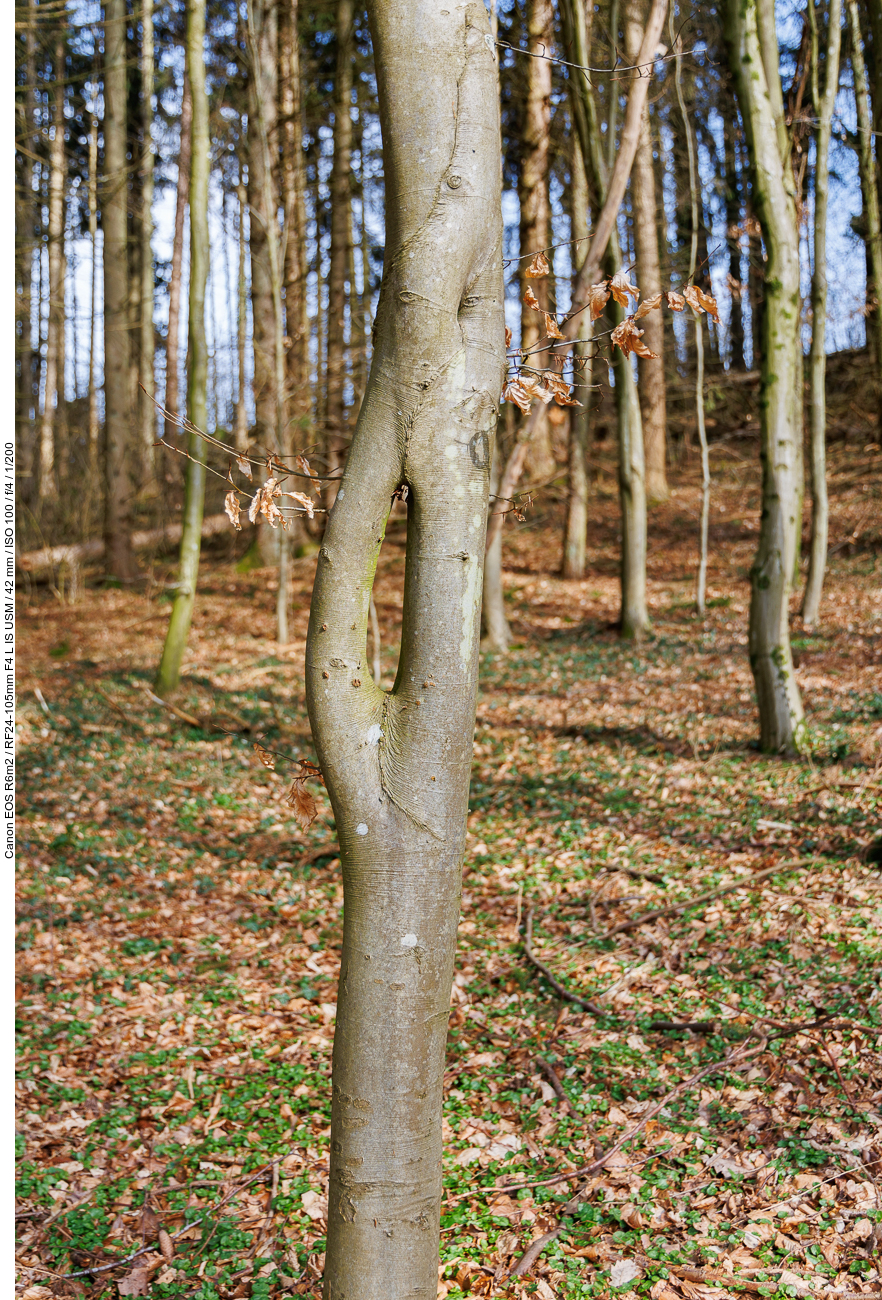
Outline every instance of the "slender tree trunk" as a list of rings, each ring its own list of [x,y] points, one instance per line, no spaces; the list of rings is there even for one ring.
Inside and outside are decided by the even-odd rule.
[[[241,159],[239,169],[239,183],[237,189],[238,215],[238,269],[237,292],[237,391],[235,417],[235,445],[238,452],[244,452],[248,445],[248,433],[246,407],[246,354],[247,308],[246,253],[245,218],[247,199],[247,191],[242,179]]]
[[[192,107],[192,151],[190,167],[190,262],[188,320],[189,369],[187,383],[187,414],[190,422],[203,431],[207,426],[207,388],[208,358],[205,328],[205,297],[209,266],[208,200],[210,139],[204,53],[205,23],[205,0],[186,0],[186,60]],[[164,697],[177,689],[191,622],[197,586],[205,489],[206,442],[195,433],[189,434],[178,586],[157,678],[157,692]]]
[[[551,151],[550,131],[552,86],[552,62],[538,55],[551,54],[554,36],[553,0],[526,0],[527,47],[536,57],[525,59],[526,97],[518,188],[520,208],[520,246],[521,348],[528,355],[526,365],[540,370],[550,363],[548,351],[539,347],[545,335],[542,313],[522,303],[526,288],[531,287],[542,311],[552,310],[549,298],[549,278],[530,280],[525,274],[532,256],[550,245],[551,216],[549,198]],[[535,426],[530,455],[531,470],[535,480],[543,481],[553,476],[556,468],[547,413],[544,409]]]
[[[434,1300],[437,1294],[444,1058],[458,919],[477,681],[480,597],[489,468],[504,366],[500,146],[495,68],[485,7],[470,0],[415,6],[411,0],[373,0],[369,7],[377,71],[387,184],[385,269],[371,377],[318,563],[307,647],[307,698],[314,737],[340,837],[345,902],[343,946],[333,1062],[333,1093],[325,1300]],[[408,545],[400,667],[392,692],[384,692],[368,677],[366,642],[371,586],[393,490],[408,483]]]
[[[696,360],[695,383],[695,407],[702,468],[699,558],[697,578],[696,609],[699,615],[704,615],[705,609],[707,576],[710,487],[709,453],[705,421],[704,392],[705,355],[704,350],[703,315],[690,306],[689,310],[693,318]],[[675,64],[675,81],[684,137],[687,149],[690,207],[690,256],[688,272],[688,280],[691,285],[696,277],[699,233],[699,214],[698,175],[695,139],[682,88],[682,42],[676,31],[674,8],[671,9],[669,24],[671,41],[676,53]]]
[[[646,346],[657,355],[657,359],[638,358],[638,388],[646,462],[646,492],[649,503],[665,500],[669,495],[666,471],[666,403],[663,312],[651,312],[641,323]],[[636,277],[644,299],[660,294],[662,288],[659,255],[659,230],[648,104],[644,109],[631,176],[632,215],[636,256]],[[627,60],[632,64],[637,60],[645,24],[647,0],[627,0],[625,20]]]
[[[590,188],[601,208],[595,226],[591,245],[579,272],[574,292],[574,305],[563,331],[572,340],[580,325],[575,311],[585,303],[588,290],[602,270],[607,277],[616,273],[621,266],[616,220],[638,143],[649,79],[636,74],[632,79],[615,166],[607,179],[594,95],[586,74],[576,73],[570,82],[573,116],[579,135]],[[615,376],[619,455],[619,481],[622,521],[621,606],[620,630],[622,638],[640,640],[651,626],[646,602],[646,568],[647,538],[644,454],[640,411],[630,360],[620,349],[614,348],[612,362]],[[562,0],[562,11],[578,64],[587,67],[584,16],[575,0]],[[637,61],[644,64],[657,47],[667,9],[666,0],[653,0]],[[610,299],[607,315],[614,326],[622,319],[621,308]]]
[[[102,214],[104,278],[104,376],[105,398],[105,556],[112,575],[122,581],[132,581],[138,572],[131,542],[133,493],[131,465],[132,445],[132,412],[130,399],[129,292],[127,239],[126,90],[126,0],[105,0],[104,119],[105,169]]]
[[[811,291],[812,333],[810,360],[810,410],[812,522],[809,568],[802,608],[804,626],[811,629],[818,620],[828,546],[828,501],[826,475],[826,336],[827,299],[826,236],[829,189],[829,151],[832,117],[839,81],[841,38],[841,0],[830,0],[829,10],[824,90],[820,90],[819,47],[816,18],[813,4],[808,6],[812,43],[811,68],[813,105],[818,116],[814,189],[814,260]]]
[[[263,447],[277,452],[279,394],[276,379],[276,319],[273,258],[278,258],[278,198],[272,160],[278,145],[277,100],[277,0],[249,0],[248,20],[253,39],[248,86],[248,178],[254,366],[255,436]]]
[[[776,109],[777,49],[760,38],[770,27],[771,0],[725,0],[725,28],[751,162],[754,195],[767,255],[762,315],[760,421],[762,476],[762,504],[758,550],[751,573],[750,658],[759,707],[761,746],[764,752],[800,752],[807,746],[802,705],[793,667],[789,630],[789,602],[801,521],[799,507],[799,470],[802,429],[801,356],[799,333],[799,245],[789,146],[782,113]]]
[[[90,302],[87,416],[87,431],[89,482],[93,482],[97,471],[99,447],[99,423],[96,378],[96,343],[97,293],[99,262],[97,230],[98,140],[98,126],[97,117],[94,111],[90,113],[88,202],[89,210],[89,232],[91,255],[91,281]]]
[[[18,357],[16,407],[16,475],[22,498],[30,503],[34,489],[34,402],[33,294],[35,234],[34,165],[36,125],[35,120],[35,37],[36,21],[31,0],[29,2],[25,37],[26,59],[26,82],[18,101],[18,129],[21,145],[17,157],[16,222],[17,288],[17,349]]]
[[[168,324],[166,358],[165,407],[174,416],[178,415],[180,360],[180,311],[182,287],[184,235],[190,180],[192,102],[190,86],[185,76],[181,109],[175,218],[169,291]],[[166,419],[164,437],[170,440],[176,436],[178,425]]]
[[[141,191],[142,203],[140,226],[141,246],[141,315],[140,319],[139,380],[145,391],[139,391],[140,434],[142,447],[144,477],[152,477],[155,455],[156,425],[154,356],[155,352],[154,320],[153,315],[155,287],[152,241],[153,229],[154,163],[152,137],[154,66],[153,0],[142,0],[142,29],[141,70],[144,144]]]
[[[588,513],[588,486],[587,458],[590,433],[591,338],[592,326],[590,313],[582,312],[578,338],[574,346],[574,377],[577,384],[576,395],[583,405],[570,410],[569,451],[569,493],[562,574],[565,578],[581,579],[585,572]],[[578,265],[589,248],[589,193],[584,163],[577,135],[574,131],[572,141],[572,237],[579,242],[574,245],[574,264]]]
[[[502,528],[497,526],[492,537],[488,533],[484,563],[482,606],[482,616],[484,627],[484,636],[481,649],[505,655],[511,643],[511,634],[505,610],[502,577]],[[501,479],[497,458],[493,459],[490,488],[491,496],[497,497]],[[490,508],[505,511],[507,503],[499,500]]]
[[[53,136],[49,152],[48,259],[49,300],[48,309],[44,398],[39,441],[39,493],[42,500],[54,500],[58,494],[56,457],[58,426],[64,395],[63,362],[60,369],[65,322],[64,279],[64,190],[66,166],[64,101],[65,97],[65,49],[61,35],[56,38],[54,49]]]
[[[730,301],[729,335],[730,363],[733,369],[741,371],[745,369],[742,268],[741,227],[742,215],[737,154],[738,119],[733,94],[726,94],[721,104],[724,153],[724,194]]]
[[[279,7],[279,100],[281,159],[281,188],[285,222],[283,269],[286,332],[289,342],[285,356],[288,415],[300,437],[310,424],[309,359],[309,323],[307,309],[306,217],[302,130],[302,97],[299,47],[297,35],[298,0],[287,0]]]
[[[346,290],[352,234],[351,211],[351,166],[352,132],[351,104],[353,80],[353,0],[337,0],[336,38],[337,52],[334,106],[334,156],[330,181],[331,223],[330,259],[328,282],[326,401],[326,444],[330,467],[335,468],[342,464],[347,440],[347,422],[344,398],[346,375],[346,346],[345,342]]]
[[[874,358],[878,419],[882,428],[882,223],[880,219],[880,205],[873,148],[872,119],[857,0],[845,0],[851,41],[851,54],[858,132],[858,153],[863,201],[864,236],[867,244],[869,276],[867,286],[867,336],[871,354]]]

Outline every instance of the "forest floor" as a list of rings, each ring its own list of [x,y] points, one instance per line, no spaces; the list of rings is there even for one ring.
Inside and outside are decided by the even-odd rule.
[[[754,441],[732,437],[715,445],[709,607],[702,621],[692,611],[698,502],[695,457],[673,471],[674,496],[650,515],[649,595],[655,635],[640,647],[617,640],[616,487],[608,443],[599,445],[586,580],[559,579],[560,506],[549,496],[506,532],[506,589],[517,644],[507,658],[483,656],[459,946],[446,1070],[440,1295],[695,1298],[882,1294],[882,997],[880,993],[880,868],[865,852],[882,827],[882,451],[870,438],[831,449],[831,558],[820,627],[808,634],[794,615],[794,644],[814,749],[810,760],[792,764],[759,755],[746,641],[747,581],[759,513]],[[252,744],[311,758],[301,669],[313,559],[296,561],[291,645],[275,645],[273,574],[235,569],[242,542],[231,533],[207,551],[182,689],[173,714],[148,696],[167,621],[170,563],[154,561],[143,590],[91,589],[73,606],[45,588],[21,593],[18,618],[19,1112],[17,1135],[19,1292],[34,1300],[52,1296],[267,1297],[318,1295],[325,1227],[332,1043],[343,896],[329,805],[303,834],[284,803],[285,773],[260,766]],[[401,525],[391,526],[376,587],[387,685],[394,670],[404,551]],[[524,952],[526,918],[531,917],[533,953],[581,1003],[559,995]],[[507,1277],[534,1239],[561,1228],[521,1276]],[[573,1173],[638,1130],[589,1176]]]

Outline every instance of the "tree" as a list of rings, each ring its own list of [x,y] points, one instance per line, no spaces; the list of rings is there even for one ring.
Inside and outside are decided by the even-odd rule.
[[[761,749],[765,752],[796,753],[806,747],[802,704],[793,666],[789,630],[789,603],[801,526],[800,459],[802,440],[802,376],[800,339],[799,242],[789,143],[784,118],[772,0],[724,0],[725,31],[744,127],[752,175],[754,200],[767,255],[761,316],[760,377],[760,451],[762,471],[762,502],[758,546],[751,574],[749,653],[758,701]]]
[[[186,14],[186,72],[191,94],[192,116],[192,147],[190,171],[190,270],[188,319],[189,371],[187,381],[187,417],[197,430],[207,428],[207,380],[208,358],[205,330],[205,295],[209,265],[208,193],[209,171],[209,124],[204,62],[205,0],[188,0]],[[191,622],[199,567],[205,484],[206,442],[197,432],[189,433],[179,575],[167,636],[157,676],[157,690],[163,697],[176,689]]]
[[[867,287],[867,325],[868,343],[875,363],[878,419],[882,428],[882,220],[873,149],[873,133],[866,68],[863,55],[863,42],[857,0],[846,0],[851,46],[851,59],[858,131],[858,154],[863,202],[864,237],[867,245],[868,282]]]
[[[346,378],[345,355],[346,288],[352,239],[351,180],[352,121],[351,117],[353,40],[353,0],[337,0],[336,33],[336,72],[334,105],[333,162],[330,183],[330,252],[328,280],[326,391],[326,444],[329,469],[335,469],[342,463],[347,439],[347,425],[344,391]]]
[[[180,115],[175,215],[168,306],[168,323],[166,341],[165,407],[169,414],[166,418],[164,437],[171,438],[176,436],[179,399],[180,341],[180,310],[183,275],[183,256],[185,225],[190,181],[192,106],[190,86],[185,74]]]
[[[656,356],[638,359],[638,388],[645,455],[646,492],[649,502],[661,501],[669,496],[666,467],[666,428],[667,424],[664,349],[664,319],[661,312],[648,314],[643,324],[644,344]],[[644,298],[652,298],[662,290],[659,253],[659,229],[648,103],[641,118],[638,142],[631,174],[631,203],[636,259],[636,278]],[[646,0],[627,0],[625,20],[626,45],[628,61],[633,64],[638,57],[645,24]]]
[[[154,445],[156,438],[156,410],[153,399],[155,383],[154,366],[154,308],[155,282],[152,246],[153,227],[154,161],[152,137],[154,66],[153,0],[142,0],[141,88],[142,98],[143,141],[140,228],[141,252],[140,262],[141,272],[139,339],[139,403],[141,451],[145,477],[151,473],[154,461]]]
[[[313,733],[339,831],[345,896],[343,949],[334,1050],[331,1161],[324,1296],[375,1300],[436,1296],[441,1185],[441,1109],[445,1038],[454,960],[476,695],[481,582],[490,462],[504,365],[501,257],[500,141],[495,63],[484,6],[476,0],[449,0],[443,7],[404,0],[372,0],[369,11],[378,83],[386,182],[385,264],[369,383],[318,561],[307,646],[307,698]],[[393,495],[407,488],[408,542],[401,655],[394,689],[384,693],[368,675],[366,642],[372,579]]]
[[[824,89],[820,89],[819,58],[820,53],[814,0],[807,0],[812,43],[811,58],[812,100],[819,121],[815,131],[816,149],[814,192],[814,258],[811,289],[812,333],[810,360],[810,410],[812,525],[809,568],[802,608],[805,627],[813,627],[818,618],[828,545],[828,502],[826,478],[826,338],[827,298],[826,235],[829,181],[829,151],[832,116],[839,80],[841,33],[841,0],[830,0],[829,7]]]
[[[104,273],[104,368],[106,448],[105,457],[105,552],[111,573],[121,581],[131,581],[138,573],[130,539],[133,490],[131,469],[132,413],[130,395],[129,284],[127,239],[126,90],[126,0],[105,0],[104,115],[105,172],[102,210]]]
[[[60,31],[54,42],[54,94],[53,134],[49,152],[48,256],[49,276],[49,294],[45,368],[44,398],[39,439],[39,494],[42,499],[54,499],[58,492],[56,456],[56,439],[57,425],[64,397],[63,340],[65,325],[65,301],[64,284],[65,246],[64,193],[66,173],[65,136],[65,48]]]

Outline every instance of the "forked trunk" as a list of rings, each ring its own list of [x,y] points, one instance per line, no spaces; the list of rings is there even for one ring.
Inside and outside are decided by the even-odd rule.
[[[209,265],[208,196],[209,172],[209,124],[204,65],[205,0],[187,0],[186,45],[187,74],[192,96],[192,153],[190,187],[190,269],[188,319],[189,368],[187,388],[187,418],[199,429],[206,430],[208,357],[205,328],[205,295]],[[176,690],[192,618],[199,567],[206,470],[206,442],[193,432],[189,436],[178,585],[157,679],[157,691],[162,697]]]
[[[827,304],[826,235],[829,182],[829,150],[832,116],[839,80],[841,36],[841,0],[830,0],[824,90],[820,92],[818,66],[819,45],[814,7],[809,6],[812,41],[812,99],[818,114],[814,192],[814,257],[811,292],[812,316],[812,335],[810,357],[810,418],[812,520],[809,568],[802,608],[804,626],[811,629],[818,619],[827,556],[829,512],[826,473],[826,330]]]
[[[774,29],[772,0],[725,0],[725,29],[735,76],[753,176],[753,192],[767,254],[761,317],[760,363],[760,449],[762,469],[762,503],[758,549],[751,573],[749,650],[759,709],[761,749],[765,752],[801,752],[806,746],[802,704],[794,673],[789,634],[789,606],[801,520],[799,506],[802,423],[799,270],[799,240],[787,135],[781,111],[774,107],[780,96],[777,68],[777,45],[772,51],[768,28]]]
[[[369,9],[377,73],[386,180],[386,262],[369,383],[318,561],[306,655],[309,715],[340,838],[345,898],[343,947],[335,1040],[325,1300],[434,1300],[437,1295],[444,1055],[457,930],[477,681],[479,618],[489,470],[504,365],[500,148],[496,71],[485,7],[476,0],[417,6],[410,0],[374,0]],[[371,586],[393,491],[403,483],[408,485],[408,539],[401,654],[395,686],[386,694],[369,677],[366,642]]]

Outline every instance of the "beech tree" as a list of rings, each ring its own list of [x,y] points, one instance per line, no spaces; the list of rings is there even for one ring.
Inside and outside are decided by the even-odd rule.
[[[444,1054],[458,920],[476,695],[482,574],[490,467],[504,366],[500,137],[495,59],[485,7],[475,0],[416,6],[409,0],[372,0],[368,7],[376,63],[386,182],[386,245],[370,377],[318,561],[306,653],[307,699],[312,729],[338,826],[345,900],[343,949],[334,1047],[331,1158],[324,1294],[327,1300],[388,1300],[437,1294],[441,1167],[441,1112]],[[407,496],[408,526],[402,640],[397,678],[385,693],[369,674],[366,643],[373,576],[393,498]]]
[[[754,200],[766,251],[761,318],[760,371],[760,450],[762,473],[762,502],[757,552],[751,572],[749,651],[758,703],[762,751],[792,753],[806,748],[802,703],[794,672],[789,633],[789,608],[801,523],[802,361],[799,333],[800,305],[799,243],[789,140],[784,119],[773,0],[726,0],[724,9],[726,33],[752,173]]]

